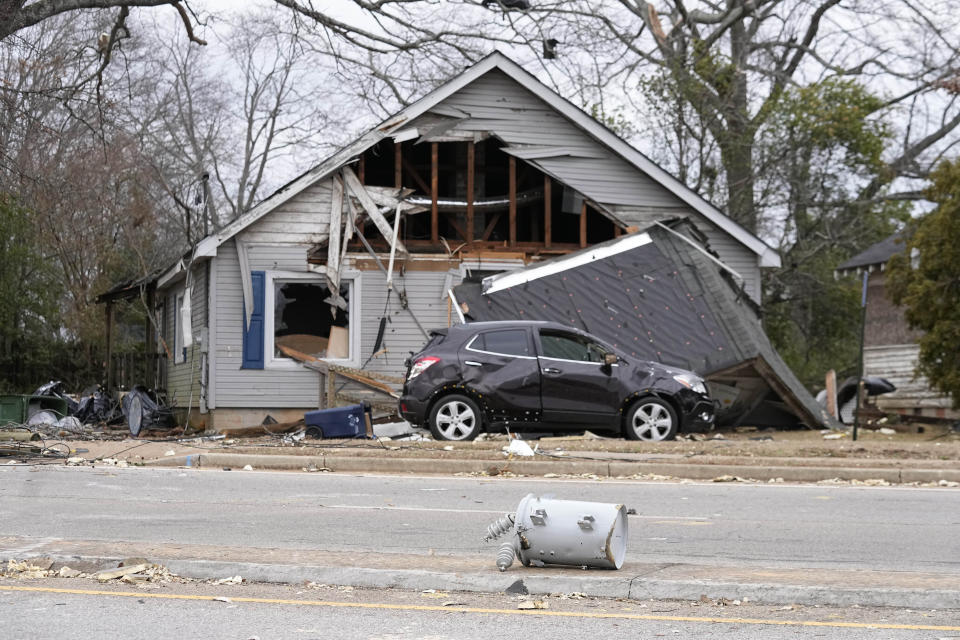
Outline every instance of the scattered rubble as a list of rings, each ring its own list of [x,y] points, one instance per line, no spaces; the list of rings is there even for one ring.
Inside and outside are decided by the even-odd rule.
[[[173,574],[164,566],[147,562],[132,564],[124,562],[127,566],[90,572],[81,571],[63,563],[56,563],[48,559],[33,559],[18,561],[10,559],[5,567],[0,567],[0,577],[12,578],[22,580],[49,578],[92,578],[101,583],[117,580],[130,584],[153,583],[185,582],[188,581]]]

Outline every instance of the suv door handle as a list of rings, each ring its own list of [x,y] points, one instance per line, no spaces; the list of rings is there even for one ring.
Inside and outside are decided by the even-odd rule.
[[[466,365],[478,367],[482,366],[482,363],[475,361],[469,360],[465,360],[464,363]]]
[[[558,374],[562,372],[558,369],[550,367],[546,367],[542,369],[543,373],[552,374]]]

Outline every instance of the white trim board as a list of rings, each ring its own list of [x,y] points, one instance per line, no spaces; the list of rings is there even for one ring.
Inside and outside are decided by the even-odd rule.
[[[626,237],[614,243],[592,249],[587,249],[565,257],[556,258],[548,261],[541,265],[507,273],[490,276],[482,280],[482,290],[485,295],[559,273],[630,250],[643,246],[652,242],[648,233],[637,233]]]

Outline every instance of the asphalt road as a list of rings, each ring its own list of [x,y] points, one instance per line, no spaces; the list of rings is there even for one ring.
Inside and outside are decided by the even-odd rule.
[[[424,478],[266,472],[0,466],[0,536],[244,546],[339,551],[456,555],[495,554],[496,544],[481,542],[487,525],[503,512],[513,511],[526,493],[555,494],[558,498],[623,503],[639,512],[631,517],[627,562],[711,564],[780,568],[839,568],[960,574],[960,490],[925,488],[668,483],[458,477]]]
[[[906,640],[951,638],[960,635],[959,623],[946,612],[811,608],[804,607],[718,606],[714,603],[640,602],[595,598],[573,599],[544,598],[548,609],[521,613],[517,596],[403,592],[392,590],[353,590],[256,585],[216,586],[202,583],[104,587],[86,579],[30,581],[0,581],[0,629],[8,640],[116,638],[143,640],[194,638],[250,640],[331,638],[381,640],[427,639],[488,640],[492,638],[613,638],[617,637],[732,638],[739,640],[783,640],[799,638],[829,638],[839,640]]]

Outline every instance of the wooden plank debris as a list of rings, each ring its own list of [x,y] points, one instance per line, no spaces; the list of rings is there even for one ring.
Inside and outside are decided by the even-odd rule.
[[[389,241],[392,235],[392,227],[381,213],[376,204],[353,172],[349,167],[343,167],[342,174],[347,188],[351,195],[356,198],[367,214],[383,236],[383,237]],[[401,241],[397,240],[397,250],[408,253],[406,248]]]
[[[326,375],[330,372],[391,396],[399,399],[399,394],[385,382],[375,379],[374,375],[381,379],[387,378],[396,384],[402,384],[402,379],[398,377],[372,373],[339,365],[335,365],[315,357],[284,346],[278,346],[279,350],[286,355],[300,362],[306,367]]]

